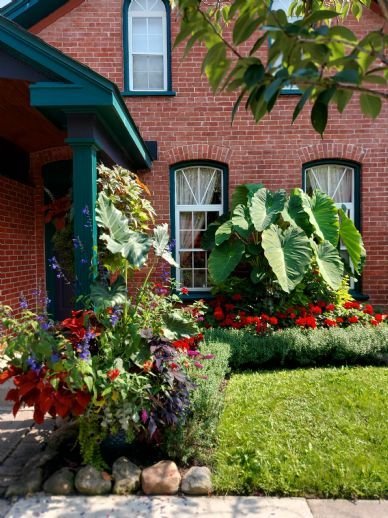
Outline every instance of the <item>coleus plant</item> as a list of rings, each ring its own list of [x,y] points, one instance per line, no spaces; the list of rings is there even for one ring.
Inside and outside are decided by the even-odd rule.
[[[205,233],[202,244],[205,249],[211,250],[208,265],[210,275],[214,285],[220,285],[226,281],[240,264],[249,269],[250,281],[255,285],[269,286],[275,284],[284,292],[291,293],[310,270],[318,270],[324,282],[333,290],[339,289],[344,272],[344,263],[339,252],[339,241],[345,246],[351,261],[351,266],[358,275],[361,271],[366,255],[361,236],[342,208],[338,208],[333,200],[326,194],[317,190],[310,196],[299,188],[293,189],[289,195],[283,190],[273,192],[267,189],[261,184],[245,184],[237,187],[232,197],[232,211],[210,225]]]

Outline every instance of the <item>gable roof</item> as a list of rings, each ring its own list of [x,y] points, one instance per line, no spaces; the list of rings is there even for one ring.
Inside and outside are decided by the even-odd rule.
[[[152,161],[149,151],[124,102],[116,85],[90,68],[78,62],[45,42],[4,17],[0,15],[0,44],[1,48],[19,61],[28,65],[46,76],[47,80],[39,81],[30,85],[31,106],[35,107],[57,124],[65,123],[66,113],[72,110],[77,111],[87,111],[95,114],[101,125],[109,136],[135,166],[139,169],[145,169],[150,168]]]
[[[9,19],[14,21],[23,27],[28,29],[34,25],[42,19],[46,17],[63,5],[67,3],[70,0],[13,0],[12,2],[0,9],[0,15],[4,16]]]

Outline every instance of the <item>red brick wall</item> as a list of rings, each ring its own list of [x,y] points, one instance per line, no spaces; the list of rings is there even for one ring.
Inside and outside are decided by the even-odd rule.
[[[215,96],[210,92],[206,79],[200,76],[201,50],[197,49],[184,60],[181,47],[172,54],[173,90],[177,93],[176,97],[126,97],[126,103],[144,138],[158,141],[159,159],[144,177],[152,192],[154,204],[162,220],[169,220],[169,166],[181,160],[210,159],[223,161],[229,166],[230,188],[241,182],[262,182],[270,188],[301,186],[301,169],[304,162],[312,159],[337,158],[358,160],[362,167],[362,189],[361,198],[362,228],[368,256],[364,277],[364,289],[371,297],[372,302],[386,305],[388,301],[388,234],[384,229],[387,223],[388,191],[388,120],[386,107],[377,120],[373,121],[360,115],[357,100],[352,101],[341,117],[333,108],[323,141],[311,128],[307,109],[292,127],[290,123],[295,102],[295,96],[283,96],[273,111],[257,126],[252,120],[250,114],[241,110],[231,127],[230,118],[234,97],[226,95]],[[122,90],[123,84],[123,70],[121,0],[87,0],[81,5],[39,33],[40,37],[114,81]],[[357,32],[363,32],[369,28],[380,28],[383,20],[373,13],[366,13],[360,24],[351,22]],[[178,21],[173,13],[172,18],[173,39],[178,29]]]
[[[38,266],[38,255],[37,251],[38,245],[36,237],[35,218],[34,188],[1,176],[0,178],[0,303],[10,305],[14,308],[18,307],[20,294],[24,294],[30,304],[34,305],[36,296],[34,292],[42,279],[42,271]]]

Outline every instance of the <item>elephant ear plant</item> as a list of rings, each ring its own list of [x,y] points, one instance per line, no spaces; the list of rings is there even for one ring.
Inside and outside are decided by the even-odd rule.
[[[293,189],[289,195],[283,190],[272,192],[260,184],[245,184],[237,187],[232,197],[232,208],[230,213],[210,225],[203,238],[203,247],[211,251],[208,262],[209,272],[214,285],[219,287],[230,281],[234,272],[243,271],[245,278],[248,269],[250,283],[258,293],[267,294],[277,290],[289,294],[299,286],[312,271],[319,273],[324,283],[332,290],[338,290],[344,273],[344,263],[339,251],[339,243],[345,246],[351,261],[347,268],[352,268],[356,274],[360,274],[365,258],[365,251],[360,233],[342,209],[337,207],[333,200],[327,195],[317,190],[310,196],[299,188]]]

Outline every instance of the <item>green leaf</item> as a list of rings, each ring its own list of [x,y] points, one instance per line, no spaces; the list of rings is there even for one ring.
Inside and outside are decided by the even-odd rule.
[[[297,104],[294,110],[292,119],[292,123],[296,120],[303,108],[305,104],[311,95],[312,91],[313,91],[313,87],[308,87],[304,92]]]
[[[165,337],[169,340],[176,340],[182,337],[187,337],[195,335],[198,331],[197,324],[182,311],[173,311],[163,315],[163,319],[162,332]]]
[[[365,93],[360,94],[360,103],[362,111],[365,115],[375,119],[379,114],[381,110],[382,104],[381,100],[379,97]]]
[[[343,26],[337,25],[336,25],[329,28],[329,32],[331,37],[338,37],[343,40],[346,40],[352,42],[356,42],[357,38],[355,34],[348,28]]]
[[[246,70],[243,78],[245,83],[248,87],[249,88],[255,85],[260,82],[264,78],[265,70],[263,65],[261,64],[256,63],[251,65],[250,65]]]
[[[265,278],[266,274],[260,267],[253,267],[250,274],[250,279],[254,285],[259,283]]]
[[[269,227],[276,219],[278,215],[284,208],[286,197],[285,191],[278,191],[274,194],[265,188],[262,188],[255,193],[251,200],[249,209],[252,222],[256,230],[260,232]]]
[[[339,237],[339,221],[337,208],[332,198],[325,193],[315,189],[311,198],[310,207],[311,211],[308,211],[308,215],[311,223],[315,228],[315,233],[321,238],[330,242],[335,247],[337,246]],[[307,194],[305,198],[309,198]]]
[[[309,26],[321,21],[326,20],[328,20],[334,18],[338,16],[338,13],[334,11],[326,10],[318,10],[316,11],[315,11],[311,14],[303,19],[300,23],[304,26]]]
[[[109,231],[110,238],[114,241],[121,242],[125,242],[129,235],[128,219],[126,217],[120,210],[116,208],[112,202],[104,192],[101,192],[98,197],[96,205],[96,221],[99,227],[103,228]]]
[[[224,214],[215,221],[208,225],[207,230],[203,233],[201,241],[201,247],[206,250],[212,250],[216,246],[215,239],[215,234],[218,228],[225,222],[229,219],[229,214]]]
[[[210,254],[208,262],[208,267],[211,278],[215,284],[220,284],[226,280],[240,262],[244,253],[245,249],[244,243],[239,240],[229,240],[216,247]]]
[[[152,242],[152,245],[155,251],[156,256],[161,257],[172,266],[179,267],[178,263],[174,259],[169,249],[169,237],[168,226],[166,222],[165,224],[159,225],[154,229],[154,234]]]
[[[338,89],[335,94],[334,97],[334,102],[336,102],[337,106],[339,112],[342,113],[347,105],[351,99],[353,95],[353,91]]]
[[[360,83],[360,75],[358,71],[356,69],[352,68],[347,68],[349,69],[344,69],[333,76],[334,80],[341,83],[358,84]]]
[[[229,239],[232,233],[233,227],[232,221],[230,220],[224,223],[220,226],[218,228],[215,233],[215,243],[218,247],[220,245],[225,241]]]
[[[309,240],[304,232],[299,228],[291,226],[284,231],[272,224],[268,229],[264,230],[262,234],[262,245],[265,256],[283,291],[290,293],[303,278],[307,267],[311,262],[312,252]]]
[[[232,222],[234,231],[238,233],[242,237],[245,239],[248,239],[251,233],[251,223],[248,206],[242,204],[237,206],[234,210],[232,214]]]
[[[325,281],[333,290],[337,290],[341,285],[344,269],[343,263],[340,256],[337,248],[332,245],[329,241],[324,241],[318,245],[313,240],[311,243],[315,253],[315,257],[321,276]]]
[[[232,201],[231,203],[232,211],[239,205],[247,205],[249,199],[253,196],[255,192],[264,187],[262,183],[256,184],[246,184],[238,185],[235,189],[232,195]]]
[[[320,102],[316,101],[313,106],[311,113],[311,122],[314,129],[321,135],[323,135],[325,129],[327,124],[328,116],[328,108],[327,104],[324,104]]]
[[[340,220],[339,234],[342,242],[345,246],[348,252],[354,269],[357,274],[360,274],[362,269],[366,254],[361,235],[359,231],[356,228],[353,222],[342,209],[338,209]]]
[[[93,304],[97,310],[103,310],[109,307],[113,307],[117,305],[121,305],[126,303],[127,299],[127,290],[125,282],[122,277],[118,277],[116,281],[110,286],[105,286],[99,283],[92,283],[90,290],[90,297]]]
[[[247,40],[253,33],[262,22],[262,18],[256,18],[252,19],[251,13],[243,13],[236,21],[234,25],[233,32],[233,44],[238,45]]]
[[[335,86],[330,88],[320,93],[315,102],[312,109],[311,114],[311,121],[314,129],[322,136],[326,127],[328,118],[328,104],[335,92]]]

